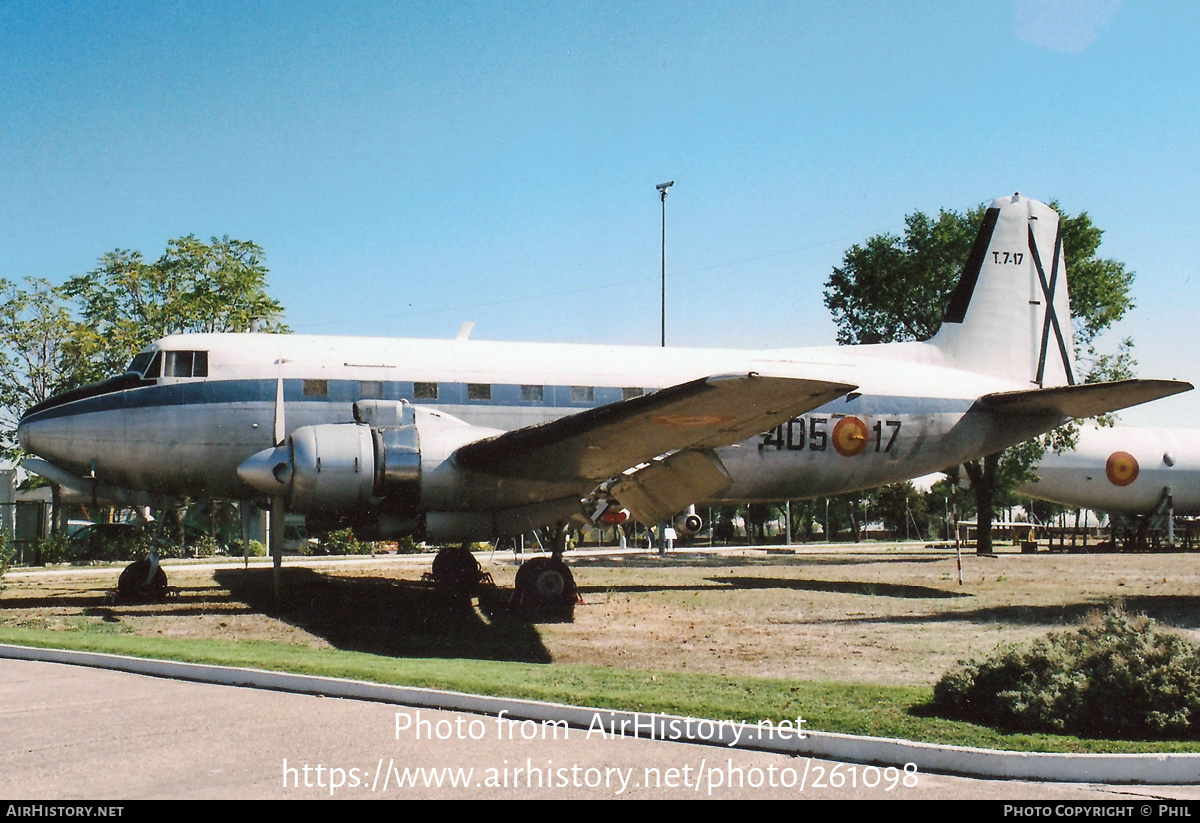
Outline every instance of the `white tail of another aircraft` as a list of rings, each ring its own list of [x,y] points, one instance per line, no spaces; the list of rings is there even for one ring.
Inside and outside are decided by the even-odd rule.
[[[1074,348],[1059,215],[1046,204],[1016,195],[995,200],[987,210],[984,222],[958,285],[945,312],[942,327],[929,342],[943,353],[946,366],[1000,377],[1034,388],[1074,385]]]

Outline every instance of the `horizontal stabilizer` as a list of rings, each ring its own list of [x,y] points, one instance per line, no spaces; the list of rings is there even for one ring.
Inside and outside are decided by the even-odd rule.
[[[705,378],[669,387],[654,393],[592,409],[549,422],[509,432],[462,446],[453,457],[460,468],[504,476],[550,481],[603,480],[668,452],[693,448],[708,449],[735,444],[853,391],[854,385],[817,380],[771,377],[752,373]]]
[[[1087,418],[1109,413],[1190,390],[1194,387],[1189,382],[1166,380],[1125,380],[1119,381],[987,394],[979,399],[978,406],[988,411],[1002,415],[1025,416],[1056,415],[1075,418]]]

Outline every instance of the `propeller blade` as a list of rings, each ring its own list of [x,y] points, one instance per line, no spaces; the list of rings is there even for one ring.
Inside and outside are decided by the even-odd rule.
[[[282,495],[276,495],[271,498],[270,519],[269,525],[270,531],[269,543],[273,564],[273,582],[275,598],[278,602],[280,595],[280,579],[283,548],[286,511],[286,498]]]
[[[274,420],[273,431],[274,443],[277,447],[283,444],[286,430],[285,425],[284,398],[283,379],[281,375],[277,379],[276,396],[274,410]]]

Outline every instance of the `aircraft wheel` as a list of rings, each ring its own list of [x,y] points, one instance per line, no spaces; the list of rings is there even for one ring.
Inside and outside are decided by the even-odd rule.
[[[433,579],[437,585],[458,588],[472,589],[480,582],[481,567],[472,552],[465,546],[443,548],[439,551],[432,564]]]
[[[123,570],[118,579],[117,590],[119,599],[126,600],[159,601],[165,598],[168,586],[167,577],[163,569],[159,566],[151,580],[147,583],[150,567],[150,558],[143,558],[132,563]]]
[[[516,590],[522,604],[546,607],[573,606],[577,599],[577,588],[570,569],[562,562],[552,558],[540,557],[526,562],[518,570],[515,581]]]

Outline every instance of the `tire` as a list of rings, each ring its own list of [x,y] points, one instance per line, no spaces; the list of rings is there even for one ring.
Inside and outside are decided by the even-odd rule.
[[[570,569],[563,563],[552,558],[540,557],[528,561],[521,566],[517,573],[515,581],[516,592],[522,604],[537,607],[562,607],[573,606],[577,599],[577,588]]]
[[[157,568],[153,578],[147,582],[150,566],[149,557],[130,563],[120,574],[117,587],[118,597],[123,600],[136,601],[158,601],[165,598],[168,586],[167,576],[161,567]]]
[[[465,589],[472,589],[479,584],[481,567],[471,551],[464,546],[442,548],[432,563],[432,573],[436,585]]]

